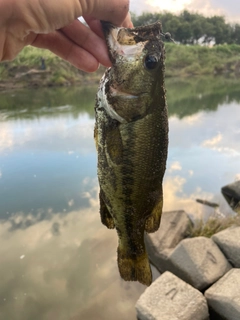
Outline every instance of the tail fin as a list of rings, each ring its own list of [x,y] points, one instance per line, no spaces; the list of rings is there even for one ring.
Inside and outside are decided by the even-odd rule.
[[[119,272],[122,278],[126,281],[138,281],[143,284],[149,286],[152,282],[152,274],[148,258],[146,251],[140,255],[129,255],[121,249],[120,245],[118,248],[118,264]]]

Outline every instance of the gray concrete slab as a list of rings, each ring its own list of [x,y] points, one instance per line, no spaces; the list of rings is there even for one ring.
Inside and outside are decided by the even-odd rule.
[[[228,262],[223,254],[213,240],[205,237],[197,237],[182,240],[168,258],[169,262],[169,271],[173,272],[176,275],[196,288],[200,290],[206,289],[206,288],[216,281],[231,269],[231,266]]]
[[[171,273],[169,272],[165,272],[149,287],[144,292],[136,303],[137,317],[141,320],[177,320],[209,320],[207,303],[202,293],[192,287]]]
[[[222,187],[222,193],[226,200],[230,206],[235,212],[240,213],[240,179],[239,181],[235,181],[234,183]]]
[[[189,229],[191,225],[191,221],[188,216],[184,211],[173,211],[169,212],[164,212],[162,215],[161,224],[159,229],[157,232],[150,234],[145,234],[145,241],[147,250],[150,260],[156,267],[161,273],[167,270],[166,260],[167,260],[169,255],[173,250],[178,243],[187,236]]]
[[[228,260],[234,267],[239,268],[240,268],[240,226],[236,227],[232,227],[222,231],[212,236],[213,241],[217,244]]]
[[[210,307],[219,315],[223,318],[229,320],[240,320],[240,269],[236,269],[232,269],[219,280],[214,284],[205,292],[205,296]]]

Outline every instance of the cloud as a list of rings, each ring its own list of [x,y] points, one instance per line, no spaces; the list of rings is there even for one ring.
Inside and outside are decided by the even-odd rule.
[[[206,15],[212,15],[214,14],[221,15],[225,16],[228,20],[232,20],[238,22],[239,22],[240,18],[240,5],[239,1],[233,0],[192,0],[189,9],[193,10],[198,11]]]
[[[232,211],[224,200],[221,196],[216,197],[214,193],[203,190],[200,186],[195,186],[189,193],[184,190],[188,182],[187,178],[184,178],[178,175],[171,176],[167,174],[164,180],[163,186],[164,198],[164,205],[163,207],[164,211],[168,211],[183,210],[194,220],[205,220],[211,216],[216,215],[216,209],[197,203],[196,200],[197,199],[207,200],[211,202],[217,202],[220,206],[220,212],[224,212],[224,216],[232,213]]]
[[[218,133],[217,135],[210,139],[203,141],[202,146],[207,147],[212,147],[216,145],[221,141],[223,137],[221,133]]]
[[[7,150],[5,149],[9,149],[13,146],[14,142],[14,138],[11,131],[11,125],[8,123],[1,123],[0,138],[0,152]]]
[[[235,180],[236,181],[240,180],[240,173],[238,173],[237,175],[236,173]]]
[[[226,11],[219,5],[215,6],[212,0],[193,0],[189,3],[188,10],[189,10],[203,14],[206,16],[218,15],[222,15],[226,14]]]
[[[139,15],[140,14],[141,14],[146,11],[150,11],[152,10],[153,12],[153,8],[148,4],[146,0],[131,0],[130,3],[130,11],[134,12],[134,13]]]
[[[91,190],[92,197],[89,207],[81,210],[71,212],[64,217],[62,213],[49,215],[48,219],[35,222],[25,230],[19,229],[10,232],[11,222],[0,223],[1,244],[0,251],[0,256],[3,257],[0,268],[1,283],[0,290],[1,318],[16,320],[34,319],[39,320],[57,319],[61,320],[70,319],[85,319],[79,315],[93,313],[97,318],[96,304],[102,305],[108,303],[108,308],[104,308],[101,312],[104,319],[109,317],[109,309],[118,314],[123,318],[127,311],[134,313],[134,304],[141,293],[145,290],[144,286],[138,283],[123,283],[118,272],[116,251],[117,247],[117,238],[116,231],[109,230],[101,224],[99,212],[98,189]],[[21,213],[15,217],[15,223],[19,223],[24,217]],[[122,301],[117,305],[115,301]],[[34,220],[34,216],[28,217]]]
[[[176,162],[171,163],[169,169],[168,170],[170,173],[174,171],[181,171],[182,169],[181,165],[178,161],[174,161]]]
[[[74,152],[81,150],[82,155],[91,152],[95,152],[95,147],[93,137],[94,119],[91,119],[88,113],[81,113],[77,119],[71,119],[71,123],[65,118],[41,118],[29,121],[23,120],[20,128],[15,121],[9,121],[1,123],[0,138],[0,152],[10,151],[21,147],[22,150],[32,149],[36,150],[36,145],[38,149],[51,150],[62,150],[64,145],[69,156],[76,156]],[[76,151],[76,146],[80,147]]]
[[[188,172],[189,176],[193,176],[194,172],[193,170],[188,170]]]
[[[197,123],[198,125],[202,123],[203,114],[201,113],[198,113],[194,114],[190,116],[186,116],[184,119],[184,120],[188,125],[192,126],[196,124]]]
[[[201,111],[196,114],[180,119],[173,115],[169,120],[170,131],[170,146],[173,147],[190,148],[194,146],[205,148],[210,148],[214,150],[217,150],[222,153],[234,152],[236,155],[240,156],[240,133],[239,128],[240,118],[239,107],[237,103],[233,102],[234,103],[226,103],[218,107],[218,110],[215,115],[214,121],[212,121],[212,112],[207,112]],[[234,117],[229,117],[229,113],[234,115]]]
[[[72,199],[68,201],[69,208],[70,206],[71,208],[74,204],[74,199]]]
[[[98,188],[89,191],[91,195],[88,208],[70,212],[65,217],[62,213],[54,214],[48,212],[46,220],[39,220],[29,213],[28,219],[33,222],[28,228],[11,230],[11,220],[0,224],[1,243],[0,256],[3,257],[0,268],[1,283],[0,292],[1,317],[5,319],[20,320],[31,319],[40,320],[57,319],[61,320],[70,319],[91,319],[95,319],[101,307],[102,319],[110,318],[110,314],[117,313],[122,320],[127,313],[134,315],[134,305],[140,294],[144,291],[145,287],[138,283],[127,283],[120,279],[116,262],[117,236],[115,230],[109,230],[101,224],[99,212]],[[179,176],[166,178],[164,186],[165,197],[164,204],[164,210],[171,210],[183,208],[196,212],[197,205],[193,199],[195,195],[187,196],[182,189],[187,180]],[[11,218],[19,225],[26,217],[20,213]],[[198,195],[206,196],[203,192],[197,190]],[[106,303],[109,308],[102,308]]]
[[[191,0],[175,0],[163,1],[159,2],[159,0],[149,0],[145,2],[150,6],[152,7],[154,11],[160,11],[158,10],[165,11],[173,11],[173,10],[177,12],[181,11],[187,7],[191,2]]]
[[[117,264],[117,236],[115,230],[109,230],[100,223],[98,189],[93,180],[86,178],[84,180],[86,185],[93,185],[92,189],[88,190],[88,207],[72,211],[65,215],[61,212],[53,214],[51,209],[45,212],[45,220],[31,214],[27,216],[20,212],[15,214],[10,220],[0,223],[1,244],[0,249],[0,256],[5,258],[1,260],[0,271],[1,282],[0,295],[1,318],[5,319],[18,320],[32,319],[39,320],[59,319],[60,320],[95,319],[101,310],[102,319],[112,318],[116,314],[120,315],[118,319],[124,319],[127,314],[134,318],[134,305],[139,296],[145,289],[143,285],[133,282],[127,283],[120,279]],[[213,194],[205,192],[198,187],[187,193],[184,189],[188,179],[177,175],[171,175],[167,174],[164,180],[164,211],[178,210],[183,209],[187,212],[201,218],[209,208],[196,203],[195,198],[199,198],[213,200]],[[11,228],[13,221],[15,225],[25,224],[27,220],[31,222],[27,228]],[[172,166],[179,173],[180,164],[174,161]]]

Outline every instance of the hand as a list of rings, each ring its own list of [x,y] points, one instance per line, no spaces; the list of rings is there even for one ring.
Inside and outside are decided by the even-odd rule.
[[[99,63],[107,67],[111,66],[101,28],[100,20],[108,21],[119,26],[132,27],[132,22],[128,13],[129,5],[129,0],[30,0],[0,0],[0,61],[11,60],[27,45],[32,45],[36,47],[48,49],[81,70],[88,72],[92,72],[98,69]],[[76,19],[81,16],[84,17],[90,28],[89,28]]]

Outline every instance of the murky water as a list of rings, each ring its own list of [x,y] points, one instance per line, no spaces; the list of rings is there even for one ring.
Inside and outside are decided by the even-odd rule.
[[[97,87],[91,88],[71,88],[26,90],[0,94],[0,236],[1,240],[0,253],[0,319],[23,320],[83,320],[136,319],[134,304],[146,287],[140,284],[123,282],[119,277],[116,260],[117,237],[115,231],[107,230],[100,222],[98,198],[98,184],[96,174],[96,154],[93,137],[94,117],[94,100]],[[219,203],[221,213],[230,214],[230,209],[221,195],[220,188],[240,177],[240,92],[238,79],[191,79],[184,81],[175,78],[167,81],[169,111],[170,135],[169,155],[164,183],[164,211],[183,209],[197,219],[214,213],[214,209],[201,205],[194,200],[198,198]]]

